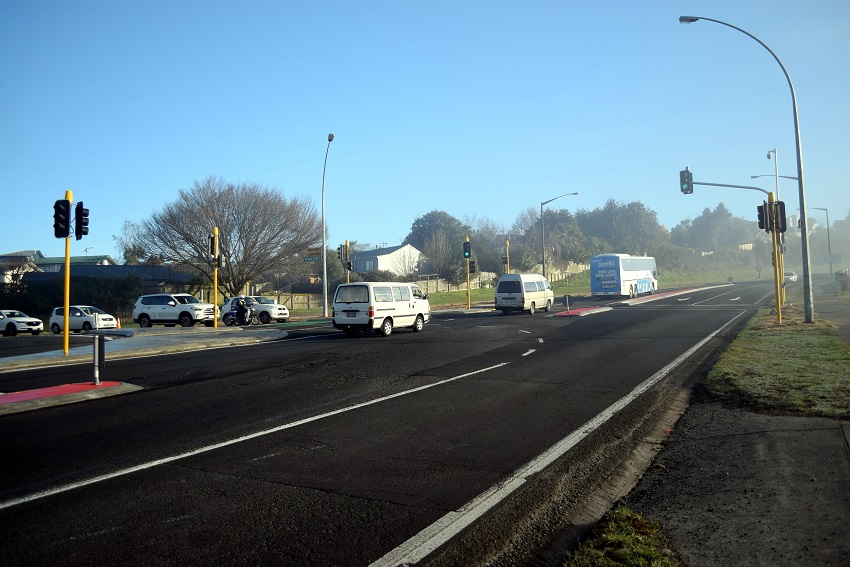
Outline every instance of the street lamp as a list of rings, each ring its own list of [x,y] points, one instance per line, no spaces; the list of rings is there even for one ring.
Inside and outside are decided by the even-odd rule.
[[[579,192],[574,192],[570,193],[567,193],[548,200],[541,203],[541,230],[542,252],[542,265],[543,277],[546,278],[545,253],[545,233],[543,211],[543,206],[555,200],[565,196],[572,195],[579,195]]]
[[[328,142],[324,161],[321,198],[322,235],[322,253],[323,273],[322,277],[323,299],[323,317],[328,317],[327,281],[327,266],[326,249],[327,251],[326,236],[325,209],[325,179],[327,160],[329,150],[329,146],[335,135],[331,132],[328,136]]]
[[[755,36],[744,30],[735,26],[719,20],[702,17],[688,16],[680,16],[679,22],[685,24],[693,23],[700,20],[704,20],[720,24],[736,30],[746,35],[757,42],[771,54],[782,70],[788,83],[791,93],[795,135],[799,198],[801,217],[801,226],[802,232],[801,237],[804,292],[804,319],[806,323],[814,323],[813,291],[812,287],[808,240],[805,216],[806,210],[801,141],[796,96],[792,81],[785,67],[779,58],[768,46]]]

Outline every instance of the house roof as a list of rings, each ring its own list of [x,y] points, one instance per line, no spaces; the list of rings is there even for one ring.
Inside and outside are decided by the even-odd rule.
[[[383,248],[377,248],[370,250],[362,251],[358,251],[351,253],[358,259],[374,258],[391,254],[401,249],[409,246],[411,248],[419,252],[416,248],[408,244],[407,244]]]
[[[103,265],[80,264],[72,266],[71,276],[111,277],[115,278],[130,277],[136,277],[144,281],[157,281],[175,283],[188,283],[202,273],[193,266],[169,264],[156,266],[148,265]],[[64,266],[57,272],[32,272],[24,274],[24,279],[28,281],[42,281],[60,277],[64,272]]]
[[[87,255],[83,256],[70,256],[70,264],[85,264],[92,265],[96,264],[107,265],[117,265],[116,261],[108,255],[94,255],[90,256]],[[40,266],[63,264],[65,263],[65,257],[43,257],[36,260],[35,263]]]

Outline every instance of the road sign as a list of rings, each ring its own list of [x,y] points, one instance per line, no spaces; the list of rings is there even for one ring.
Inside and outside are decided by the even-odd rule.
[[[304,257],[304,262],[314,262],[321,261],[323,257],[319,256],[306,256],[308,257]]]

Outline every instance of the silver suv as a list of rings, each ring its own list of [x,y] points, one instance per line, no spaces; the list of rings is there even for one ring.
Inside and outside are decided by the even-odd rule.
[[[166,326],[174,326],[179,323],[182,327],[190,327],[201,321],[207,326],[213,326],[216,316],[216,308],[213,304],[203,303],[195,297],[186,293],[164,294],[156,294],[144,295],[138,298],[133,309],[133,320],[138,323],[140,327],[150,327],[155,324],[162,324]]]
[[[274,301],[273,299],[263,296],[245,296],[246,305],[251,306],[263,324],[268,324],[273,321],[280,322],[287,322],[289,319],[289,312],[287,307]],[[229,317],[228,313],[235,308],[238,297],[226,299],[222,309],[222,319],[226,324]]]

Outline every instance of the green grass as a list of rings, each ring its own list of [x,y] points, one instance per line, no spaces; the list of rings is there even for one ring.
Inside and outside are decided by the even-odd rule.
[[[680,566],[681,562],[668,546],[658,524],[647,520],[624,506],[618,506],[609,512],[594,530],[592,538],[584,542],[573,552],[569,554],[564,564],[567,567],[602,567],[635,566],[672,567]]]
[[[850,418],[850,382],[847,378],[850,365],[850,349],[836,333],[834,325],[827,321],[816,320],[814,324],[804,322],[801,306],[787,304],[783,309],[782,323],[777,323],[776,316],[768,310],[762,310],[752,318],[717,362],[704,383],[710,391],[719,396],[767,412],[846,419]]]

